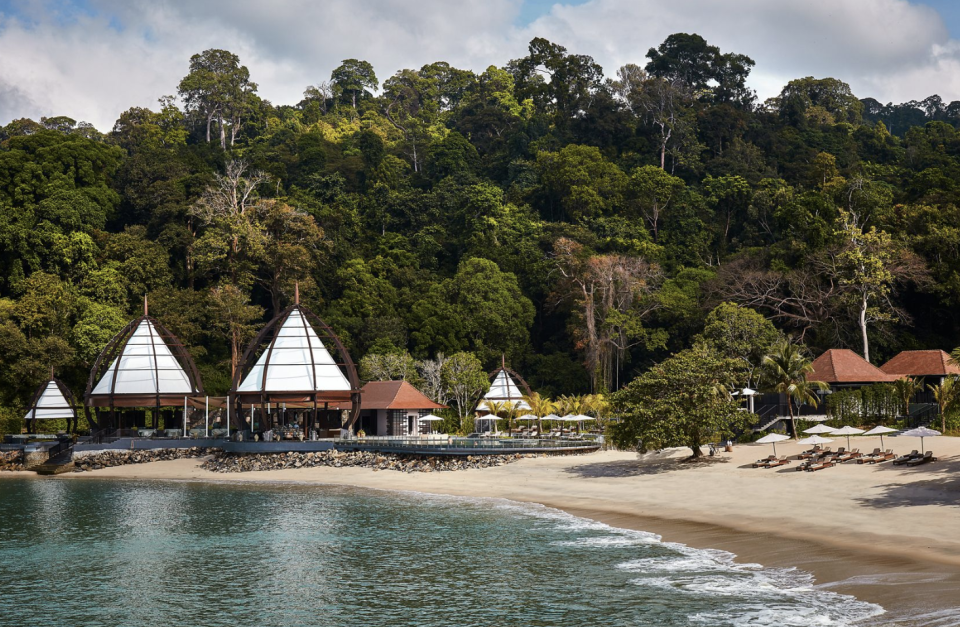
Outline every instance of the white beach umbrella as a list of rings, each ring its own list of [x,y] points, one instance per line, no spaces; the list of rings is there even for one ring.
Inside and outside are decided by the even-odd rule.
[[[427,415],[419,418],[420,421],[431,422],[441,421],[444,420],[443,418],[432,414]]]
[[[775,443],[777,442],[791,439],[790,437],[782,434],[771,433],[756,441],[759,443],[764,444],[768,443],[772,444],[773,448],[773,453],[776,457],[776,452]]]
[[[835,433],[835,429],[831,427],[821,424],[815,426],[810,428],[803,431],[802,433],[811,434]]]
[[[755,390],[748,387],[732,393],[732,396],[755,396],[760,394]]]
[[[921,447],[920,452],[924,453],[923,438],[928,437],[933,437],[942,435],[941,432],[925,427],[919,427],[906,431],[905,431],[899,435],[913,437],[921,437]]]
[[[881,425],[874,428],[866,432],[862,435],[868,436],[879,435],[881,442],[881,449],[883,449],[883,435],[886,434],[895,432],[898,430]]]
[[[536,421],[540,418],[532,414],[526,414],[515,419],[518,421]]]
[[[837,429],[832,432],[832,435],[839,435],[847,437],[847,448],[850,449],[850,435],[859,435],[864,433],[864,430],[850,426],[844,426],[844,427]]]
[[[803,444],[816,445],[829,443],[834,440],[828,438],[824,438],[818,435],[814,435],[812,436],[798,441],[799,444]]]

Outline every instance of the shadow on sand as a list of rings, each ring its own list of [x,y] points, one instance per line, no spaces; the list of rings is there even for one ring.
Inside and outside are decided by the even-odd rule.
[[[582,478],[599,478],[626,477],[659,474],[721,464],[730,463],[730,459],[722,456],[705,456],[692,460],[684,456],[676,456],[668,457],[655,453],[651,453],[632,460],[590,463],[571,467],[564,471]]]
[[[906,473],[918,475],[906,484],[894,483],[882,486],[882,494],[875,496],[855,497],[856,501],[865,506],[880,508],[907,507],[921,505],[937,505],[960,506],[960,456],[954,456],[915,467],[893,466],[889,463],[876,467],[879,483],[883,484],[883,474],[902,469]]]

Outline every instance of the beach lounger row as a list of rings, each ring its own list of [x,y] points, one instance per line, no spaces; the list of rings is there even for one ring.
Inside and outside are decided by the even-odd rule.
[[[916,449],[907,455],[897,456],[889,449],[882,451],[878,448],[868,455],[861,454],[857,448],[847,452],[843,446],[835,452],[825,449],[806,451],[798,456],[801,461],[795,468],[799,471],[818,471],[842,463],[855,460],[859,464],[870,464],[881,463],[892,460],[894,465],[918,466],[937,460],[931,450],[921,454]],[[782,466],[790,463],[786,456],[778,457],[772,455],[752,463],[753,468],[770,468]]]

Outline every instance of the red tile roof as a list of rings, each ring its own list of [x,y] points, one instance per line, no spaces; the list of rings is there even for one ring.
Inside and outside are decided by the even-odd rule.
[[[434,402],[406,381],[373,381],[364,385],[361,391],[361,409],[365,410],[372,409],[441,409],[447,407]]]
[[[849,349],[829,349],[813,361],[813,372],[808,375],[808,380],[830,383],[870,383],[895,381],[899,376],[886,373],[871,364]]]
[[[950,355],[941,350],[914,350],[910,351],[903,351],[881,366],[881,370],[887,373],[902,376],[933,376],[960,375],[960,368],[949,363]]]

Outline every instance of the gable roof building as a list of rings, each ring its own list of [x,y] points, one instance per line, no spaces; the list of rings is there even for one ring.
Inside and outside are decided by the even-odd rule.
[[[806,379],[813,381],[821,381],[833,385],[854,385],[896,381],[900,376],[889,374],[869,363],[859,355],[848,349],[829,349],[812,362],[813,370]]]
[[[912,350],[901,352],[880,367],[885,373],[902,377],[906,376],[917,377],[942,377],[950,375],[960,375],[960,367],[950,363],[950,355],[941,350]]]
[[[361,410],[423,410],[444,409],[446,406],[433,401],[409,383],[405,381],[371,381],[364,385],[361,392]]]

